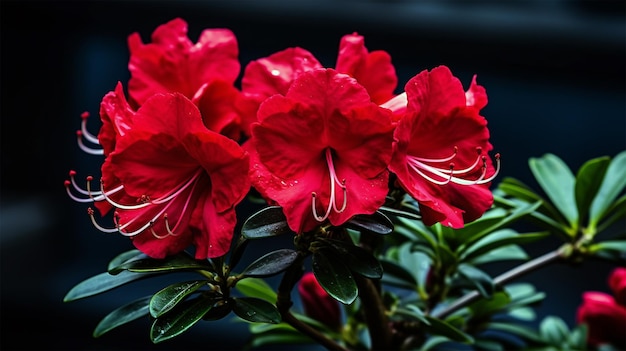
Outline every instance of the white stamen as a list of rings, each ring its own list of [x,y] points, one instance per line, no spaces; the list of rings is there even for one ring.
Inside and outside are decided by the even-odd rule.
[[[407,162],[409,167],[423,178],[435,184],[444,185],[451,182],[460,185],[471,185],[484,184],[492,181],[498,175],[500,168],[500,155],[496,153],[496,170],[491,176],[485,179],[487,168],[486,157],[481,155],[483,149],[477,148],[478,155],[473,164],[462,169],[455,169],[454,163],[450,163],[448,168],[438,167],[426,163],[448,162],[455,158],[457,151],[456,146],[453,155],[439,159],[423,158],[407,155]],[[467,179],[460,176],[467,175],[475,170],[481,162],[481,175],[476,179]],[[432,177],[435,176],[442,179],[436,179]]]
[[[345,179],[340,181],[336,173],[333,162],[332,157],[331,149],[327,147],[325,154],[327,165],[329,170],[330,184],[330,192],[329,203],[325,212],[324,216],[319,216],[317,212],[316,203],[316,199],[317,195],[314,191],[312,194],[312,211],[314,216],[317,221],[321,222],[327,219],[333,209],[335,212],[340,213],[346,209],[347,205],[347,189],[345,185]],[[337,198],[335,188],[337,183],[342,189],[343,195],[343,202],[341,208],[337,208]]]

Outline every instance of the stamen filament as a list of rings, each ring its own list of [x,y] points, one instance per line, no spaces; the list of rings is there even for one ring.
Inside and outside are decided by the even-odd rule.
[[[448,169],[427,164],[426,162],[446,162],[452,160],[457,154],[456,146],[453,156],[439,159],[434,159],[422,158],[410,155],[406,157],[407,163],[410,168],[422,177],[430,182],[439,185],[444,185],[450,183],[461,185],[471,185],[484,184],[492,181],[498,175],[500,168],[500,155],[496,153],[496,169],[493,175],[485,179],[487,171],[487,160],[485,156],[481,155],[482,151],[481,147],[476,148],[478,155],[472,165],[462,169],[455,169],[454,163],[450,163]],[[476,179],[466,179],[459,176],[472,172],[476,169],[482,161],[480,176]],[[437,176],[442,179],[434,179],[431,175]]]
[[[332,153],[329,147],[325,151],[326,162],[329,170],[330,186],[330,192],[329,203],[323,216],[321,216],[317,213],[316,200],[317,195],[316,192],[312,192],[312,213],[317,221],[321,222],[327,219],[333,209],[336,213],[341,213],[347,208],[347,189],[345,185],[345,179],[340,181],[336,173],[332,157]],[[341,208],[337,208],[336,187],[336,183],[342,188],[343,196],[343,202]]]

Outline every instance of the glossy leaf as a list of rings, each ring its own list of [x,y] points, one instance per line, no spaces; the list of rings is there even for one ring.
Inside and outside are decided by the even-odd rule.
[[[488,274],[481,270],[471,265],[467,264],[460,264],[457,269],[458,273],[472,284],[473,284],[483,297],[487,298],[491,298],[493,294],[495,288],[493,280]]]
[[[133,249],[122,253],[113,258],[109,263],[107,270],[110,271],[126,262],[141,259],[148,258],[148,256],[137,249]]]
[[[541,322],[539,327],[541,338],[548,343],[555,346],[560,346],[565,343],[568,337],[569,333],[569,328],[561,318],[554,316],[546,316]]]
[[[541,187],[551,201],[565,218],[572,227],[576,226],[578,222],[578,212],[575,199],[575,178],[568,166],[556,155],[548,153],[539,158],[530,158],[529,163],[530,168],[534,176]]]
[[[609,240],[593,244],[589,248],[589,252],[595,256],[613,261],[626,262],[626,240]]]
[[[609,157],[601,157],[587,161],[578,171],[576,176],[575,191],[576,203],[579,215],[579,228],[584,226],[590,211],[590,207],[601,185],[610,162]]]
[[[520,337],[523,339],[535,342],[542,342],[542,339],[537,332],[529,327],[512,323],[498,322],[491,322],[486,324],[486,328],[489,329],[512,334]]]
[[[443,336],[437,335],[436,335],[429,337],[424,343],[419,350],[420,351],[427,351],[432,350],[438,346],[438,345],[452,341],[448,338]]]
[[[271,206],[263,209],[250,216],[244,223],[241,231],[243,236],[248,239],[256,239],[276,236],[289,233],[293,233],[289,227],[281,206]]]
[[[189,295],[207,284],[207,280],[194,280],[192,281],[188,281],[175,283],[155,293],[151,299],[150,304],[150,316],[157,318],[168,312]]]
[[[434,250],[437,246],[437,242],[433,232],[430,228],[423,224],[423,222],[399,218],[399,224],[401,225],[396,226],[395,231],[405,236],[409,239],[413,241],[418,241],[422,242],[427,243],[430,248]]]
[[[626,195],[621,197],[613,203],[611,207],[607,210],[601,218],[601,223],[597,227],[597,232],[601,232],[617,221],[622,219],[626,217]],[[593,229],[592,225],[587,229]]]
[[[107,272],[105,272],[89,278],[81,282],[72,288],[66,295],[63,301],[68,302],[95,295],[108,291],[133,281],[149,277],[156,274],[143,274],[131,272],[123,272],[117,275],[112,275]]]
[[[233,304],[230,299],[225,299],[221,300],[218,300],[209,311],[202,316],[202,320],[209,321],[218,320],[223,318],[229,314],[233,309]]]
[[[382,235],[386,235],[392,233],[394,228],[393,222],[385,215],[378,211],[371,215],[356,215],[346,222],[346,226],[349,228],[360,231],[365,231],[373,233]]]
[[[184,252],[161,259],[147,258],[136,260],[128,261],[110,270],[109,273],[113,274],[117,274],[125,270],[132,272],[144,273],[151,272],[169,272],[187,270],[203,270],[212,271],[212,268],[208,261],[197,260],[185,252]]]
[[[467,248],[463,247],[460,248],[461,254],[461,260],[466,261],[471,260],[500,247],[515,244],[526,244],[540,240],[549,236],[550,232],[528,233],[521,234],[509,229],[502,229],[494,232],[480,239]]]
[[[373,255],[364,249],[353,244],[331,239],[323,239],[323,241],[329,244],[329,248],[335,250],[337,254],[344,258],[344,261],[352,272],[356,273],[368,278],[375,279],[379,279],[382,277],[383,271],[381,264]]]
[[[409,272],[411,272],[417,282],[420,289],[425,289],[426,282],[432,265],[432,259],[427,255],[422,252],[413,250],[410,243],[405,243],[399,247],[399,262],[401,262],[403,267],[407,268]]]
[[[358,288],[350,270],[342,258],[335,254],[335,252],[327,249],[320,249],[312,255],[312,269],[318,281],[327,293],[335,299],[344,304],[351,304],[356,298],[358,294]]]
[[[401,316],[407,317],[412,320],[419,321],[427,325],[431,324],[430,323],[423,311],[414,305],[407,305],[405,309],[400,307],[395,309],[394,313]]]
[[[250,322],[273,323],[281,323],[281,317],[279,312],[273,304],[265,300],[252,297],[240,297],[238,298],[234,298],[233,312],[241,318]]]
[[[276,301],[277,295],[273,288],[264,280],[259,278],[245,278],[237,282],[235,287],[239,291],[244,295],[248,297],[255,297],[259,298],[264,299],[270,302]]]
[[[280,249],[266,254],[250,264],[241,274],[246,277],[267,277],[275,275],[285,270],[294,262],[298,255],[298,254],[295,250],[287,249]]]
[[[529,257],[525,251],[518,245],[508,245],[496,248],[472,259],[466,261],[476,266],[484,264],[501,261],[516,260],[527,260]]]
[[[433,334],[440,335],[444,336],[454,341],[466,343],[472,343],[474,339],[471,335],[465,333],[459,329],[444,321],[430,316],[425,316],[429,323],[429,325],[424,325],[424,328],[429,332]]]
[[[216,301],[213,297],[201,296],[187,301],[178,305],[168,313],[154,320],[150,332],[150,338],[154,344],[176,337],[190,328],[195,324],[212,308]]]
[[[117,327],[148,315],[149,313],[149,307],[150,295],[131,302],[112,311],[101,320],[96,327],[92,336],[96,338]]]
[[[551,203],[538,194],[531,188],[517,179],[510,177],[505,177],[499,184],[497,189],[508,195],[514,197],[512,198],[523,200],[524,202],[531,203],[541,202],[542,204],[538,209],[546,214],[550,217],[557,219],[561,217],[561,216],[557,209],[553,207]]]
[[[381,259],[380,262],[384,272],[382,279],[382,283],[412,290],[417,288],[418,284],[414,276],[406,268],[399,264],[388,259]]]
[[[623,192],[626,185],[626,151],[622,151],[612,159],[606,171],[602,184],[590,206],[590,225],[595,226],[604,216],[606,211],[620,194]]]
[[[503,311],[510,301],[510,298],[507,293],[502,291],[499,291],[493,294],[492,298],[488,299],[481,299],[469,305],[469,308],[472,313],[472,318],[475,320],[481,320],[494,314]]]
[[[524,216],[529,215],[541,205],[540,201],[535,203],[527,204],[514,209],[510,214],[504,217],[490,221],[490,225],[477,232],[467,232],[467,236],[463,229],[457,231],[457,235],[460,236],[465,237],[466,239],[456,252],[462,252],[467,247],[472,245],[486,236],[516,221]]]

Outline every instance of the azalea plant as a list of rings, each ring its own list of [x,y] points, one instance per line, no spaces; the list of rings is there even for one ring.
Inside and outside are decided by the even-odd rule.
[[[78,283],[65,295],[65,301],[79,300],[154,276],[171,278],[169,283],[139,299],[122,303],[94,327],[95,338],[139,318],[151,318],[150,339],[155,343],[168,342],[195,325],[235,318],[250,325],[249,348],[265,345],[315,343],[329,350],[409,350],[612,349],[626,346],[626,270],[617,267],[606,286],[613,292],[588,292],[578,311],[578,324],[571,330],[560,316],[546,316],[536,329],[526,323],[536,318],[533,309],[546,294],[520,278],[525,274],[555,262],[583,263],[593,258],[608,261],[618,267],[625,263],[626,151],[589,160],[574,173],[557,155],[548,154],[528,160],[538,188],[510,177],[499,178],[500,155],[493,152],[486,118],[480,113],[488,102],[486,90],[475,77],[465,85],[445,66],[422,68],[398,91],[398,78],[388,52],[367,50],[363,36],[353,33],[341,37],[335,66],[326,67],[308,50],[295,46],[247,63],[242,70],[236,36],[228,29],[205,29],[195,44],[188,38],[186,21],[176,18],[157,27],[148,44],[136,32],[128,37],[130,79],[104,95],[99,110],[101,126],[97,134],[89,131],[85,112],[77,136],[80,149],[103,158],[99,179],[72,171],[65,185],[71,199],[92,205],[87,212],[98,231],[126,236],[135,248],[114,255],[103,272]],[[562,243],[538,257],[530,257],[523,246],[556,236]],[[484,268],[487,263],[519,261],[514,268],[492,277]],[[263,243],[275,237],[289,237],[288,244],[273,250]],[[248,247],[268,248],[264,255],[250,257]],[[522,220],[535,229],[519,232],[515,225]]]

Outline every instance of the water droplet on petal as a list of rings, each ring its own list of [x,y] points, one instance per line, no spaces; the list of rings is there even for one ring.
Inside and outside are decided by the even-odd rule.
[[[280,71],[276,69],[273,69],[271,72],[272,75],[274,76],[278,76],[280,75]]]

